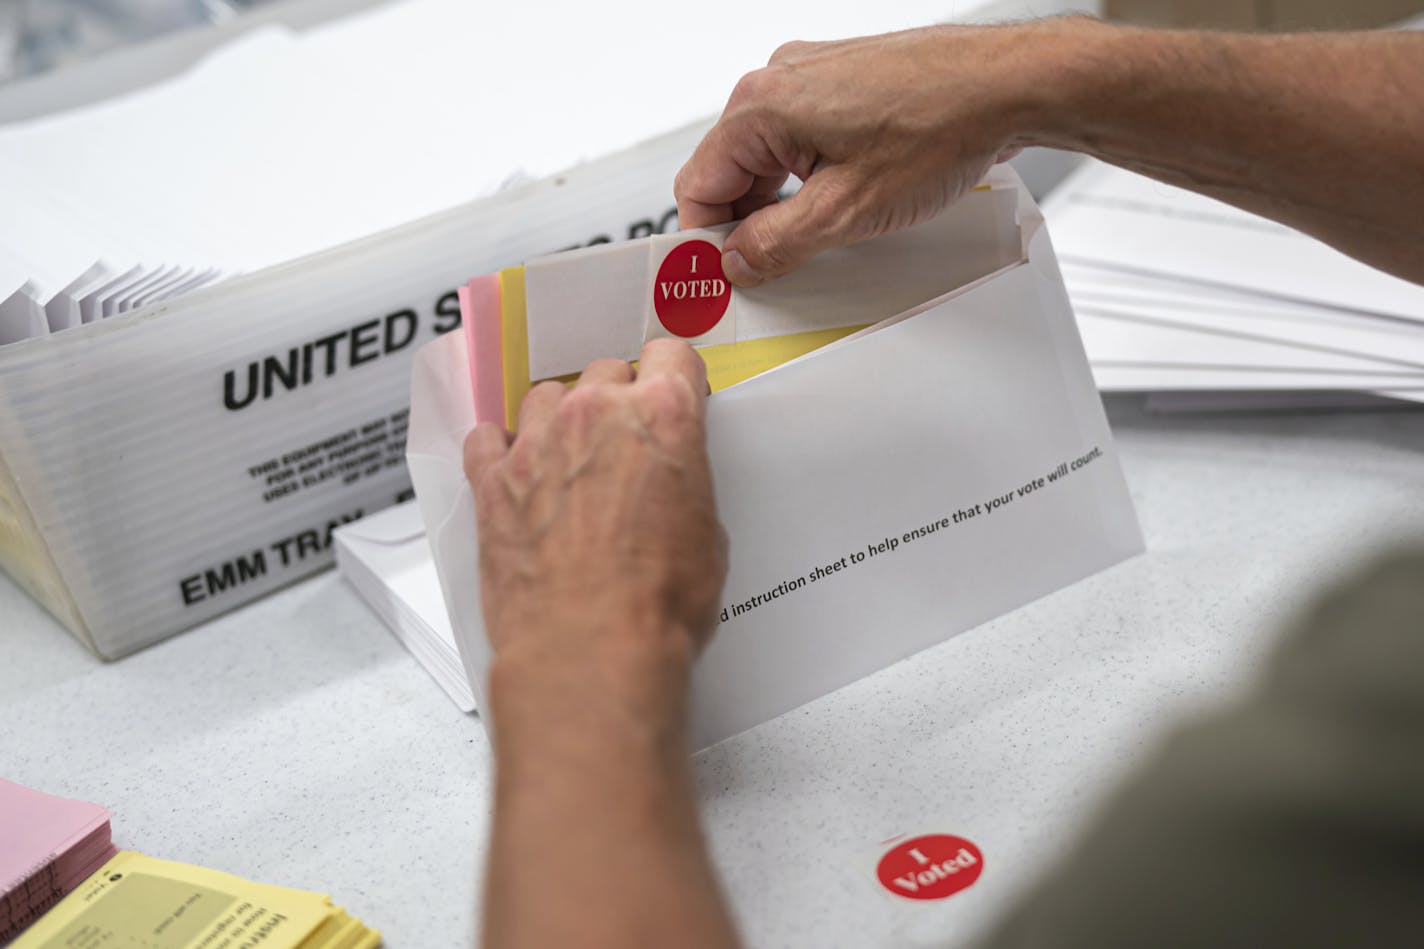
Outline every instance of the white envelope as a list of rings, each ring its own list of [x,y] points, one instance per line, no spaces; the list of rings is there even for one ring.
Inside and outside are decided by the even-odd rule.
[[[694,674],[693,747],[704,748],[1141,551],[1140,532],[1042,218],[1020,187],[1021,259],[832,345],[712,396],[708,404],[708,438],[719,510],[731,540],[731,562],[723,597],[724,619]],[[474,419],[465,343],[453,334],[423,347],[414,366],[408,461],[455,635],[479,707],[483,710],[490,653],[482,625],[474,503],[461,469],[461,444]],[[590,297],[612,292],[590,283]]]

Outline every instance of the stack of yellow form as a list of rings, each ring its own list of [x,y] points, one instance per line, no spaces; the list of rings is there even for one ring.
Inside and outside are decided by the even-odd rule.
[[[380,935],[333,904],[327,895],[252,882],[229,874],[125,851],[114,857],[12,944],[11,949],[72,949],[108,945],[142,946],[151,949],[233,949],[260,944],[271,949],[369,949],[380,945]]]

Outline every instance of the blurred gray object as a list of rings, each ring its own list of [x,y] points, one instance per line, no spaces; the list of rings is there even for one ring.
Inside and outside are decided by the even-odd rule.
[[[81,106],[168,79],[199,61],[208,53],[245,32],[267,25],[300,31],[361,10],[382,5],[390,0],[0,0],[0,123],[26,119]],[[124,33],[111,26],[105,34],[96,24],[104,21],[86,12],[100,8],[111,10],[145,9],[168,8],[167,20],[153,19],[142,22],[168,24],[145,29],[131,22]],[[32,56],[29,51],[46,45],[26,23],[57,22],[62,29],[51,32],[51,54],[46,57]],[[81,42],[78,15],[71,19],[62,15],[64,10],[83,10],[90,30],[102,33],[94,42]],[[65,40],[64,24],[75,24],[74,37]],[[33,14],[44,7],[43,17]]]
[[[1403,20],[1424,11],[1424,0],[1249,0],[1105,0],[1104,11],[1107,16],[1144,25],[1201,28],[1263,30],[1328,30],[1374,28]]]
[[[177,30],[222,22],[243,9],[266,0],[0,0],[0,81],[38,73],[113,48],[140,42]]]

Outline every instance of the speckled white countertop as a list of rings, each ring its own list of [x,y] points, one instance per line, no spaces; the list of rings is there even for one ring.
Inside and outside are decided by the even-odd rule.
[[[715,858],[751,946],[964,945],[1062,848],[1102,787],[1144,758],[1173,718],[1246,682],[1275,631],[1296,607],[1378,544],[1424,535],[1424,412],[1227,418],[1148,416],[1127,399],[1111,407],[1121,452],[1149,552],[707,751],[695,762]],[[23,784],[108,805],[118,845],[286,885],[324,891],[382,932],[393,948],[470,945],[489,805],[490,750],[478,719],[462,715],[333,571],[113,665],[98,663],[5,577],[0,583],[0,774]],[[919,904],[886,895],[874,881],[877,843],[896,834],[939,831],[967,836],[984,850],[984,875],[975,886],[941,903]]]

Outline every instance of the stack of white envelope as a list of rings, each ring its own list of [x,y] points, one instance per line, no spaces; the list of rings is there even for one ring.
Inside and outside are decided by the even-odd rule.
[[[1067,179],[1044,205],[1095,379],[1102,391],[1151,391],[1154,404],[1164,408],[1295,407],[1351,407],[1424,401],[1424,288],[1373,269],[1301,233],[1214,200],[1092,160]]]
[[[216,268],[204,269],[174,265],[148,267],[138,263],[120,271],[101,260],[93,263],[53,294],[46,294],[38,282],[29,278],[14,292],[0,301],[0,345],[57,332],[138,309],[143,305],[162,302],[220,279],[222,273]]]
[[[403,644],[464,712],[473,711],[475,702],[454,637],[417,503],[413,499],[342,527],[334,533],[337,568]]]

